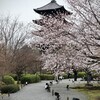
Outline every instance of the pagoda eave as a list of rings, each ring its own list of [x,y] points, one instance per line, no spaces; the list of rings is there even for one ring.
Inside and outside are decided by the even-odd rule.
[[[34,11],[41,15],[45,15],[43,16],[50,15],[56,15],[54,14],[58,15],[56,14],[62,14],[71,15],[72,13],[66,10],[65,9],[63,6],[60,8],[52,9],[42,10],[34,9]]]
[[[46,23],[43,23],[42,19],[38,20],[32,20],[33,22],[34,23],[41,26],[45,24]]]

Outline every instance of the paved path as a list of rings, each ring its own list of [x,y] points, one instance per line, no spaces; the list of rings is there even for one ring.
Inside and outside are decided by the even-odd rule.
[[[81,100],[88,100],[86,96],[83,94],[75,90],[69,88],[69,90],[65,87],[68,85],[71,87],[73,87],[81,83],[85,83],[81,81],[80,83],[79,81],[72,83],[74,82],[70,81],[66,80],[68,81],[64,80],[59,83],[61,84],[55,84],[51,87],[56,91],[59,92],[61,96],[61,100],[67,100],[67,98],[70,98],[68,100],[73,100],[73,98],[79,98]]]
[[[10,97],[4,96],[3,100],[55,100],[55,96],[52,96],[52,95],[51,91],[50,93],[45,90],[44,87],[46,82],[50,82],[48,81],[43,81],[41,82],[27,85],[24,87],[18,92],[10,95]],[[74,97],[80,98],[80,100],[87,100],[86,96],[83,94],[71,89],[67,90],[66,87],[66,85],[74,86],[78,84],[82,83],[82,81],[78,81],[74,83],[71,81],[67,80],[63,80],[58,84],[55,83],[57,82],[52,82],[54,83],[51,87],[52,90],[53,88],[55,92],[59,92],[61,97],[61,100],[67,100],[67,97],[69,97],[69,100],[72,100],[73,96]],[[1,97],[0,95],[0,100],[2,100]]]

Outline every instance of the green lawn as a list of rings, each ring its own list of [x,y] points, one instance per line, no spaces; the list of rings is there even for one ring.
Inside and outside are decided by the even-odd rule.
[[[93,86],[84,86],[87,84],[77,84],[77,86],[76,87],[72,87],[73,89],[77,89],[78,91],[83,93],[88,96],[88,100],[100,100],[100,84],[95,83],[97,84],[95,84],[94,82]],[[99,97],[99,99],[95,99],[98,98]]]
[[[98,100],[95,98],[100,97],[100,90],[96,90],[84,89],[78,89],[79,91],[84,93],[88,96],[89,100]],[[100,99],[99,98],[99,100],[100,100]]]

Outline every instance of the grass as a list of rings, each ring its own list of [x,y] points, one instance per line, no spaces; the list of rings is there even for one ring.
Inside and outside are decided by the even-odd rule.
[[[86,89],[78,89],[79,91],[85,93],[88,97],[89,100],[98,100],[96,98],[100,96],[100,90],[92,90],[88,89],[90,90]],[[99,100],[100,100],[100,99],[99,98]]]
[[[96,85],[94,85],[89,87],[87,86],[82,86],[84,85],[74,87],[74,89],[78,89],[78,91],[83,93],[88,96],[88,100],[100,100],[100,83],[99,85],[94,84]],[[96,98],[98,98],[99,96],[99,99]]]

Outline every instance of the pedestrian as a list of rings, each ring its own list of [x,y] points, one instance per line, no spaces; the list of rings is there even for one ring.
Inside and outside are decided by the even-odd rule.
[[[24,84],[27,85],[29,83],[27,82]]]
[[[48,83],[46,83],[45,88],[49,93],[50,91],[50,87]]]
[[[60,100],[60,94],[57,92],[55,92],[56,100]]]
[[[59,74],[58,70],[55,74],[55,80],[58,84],[59,80]]]

